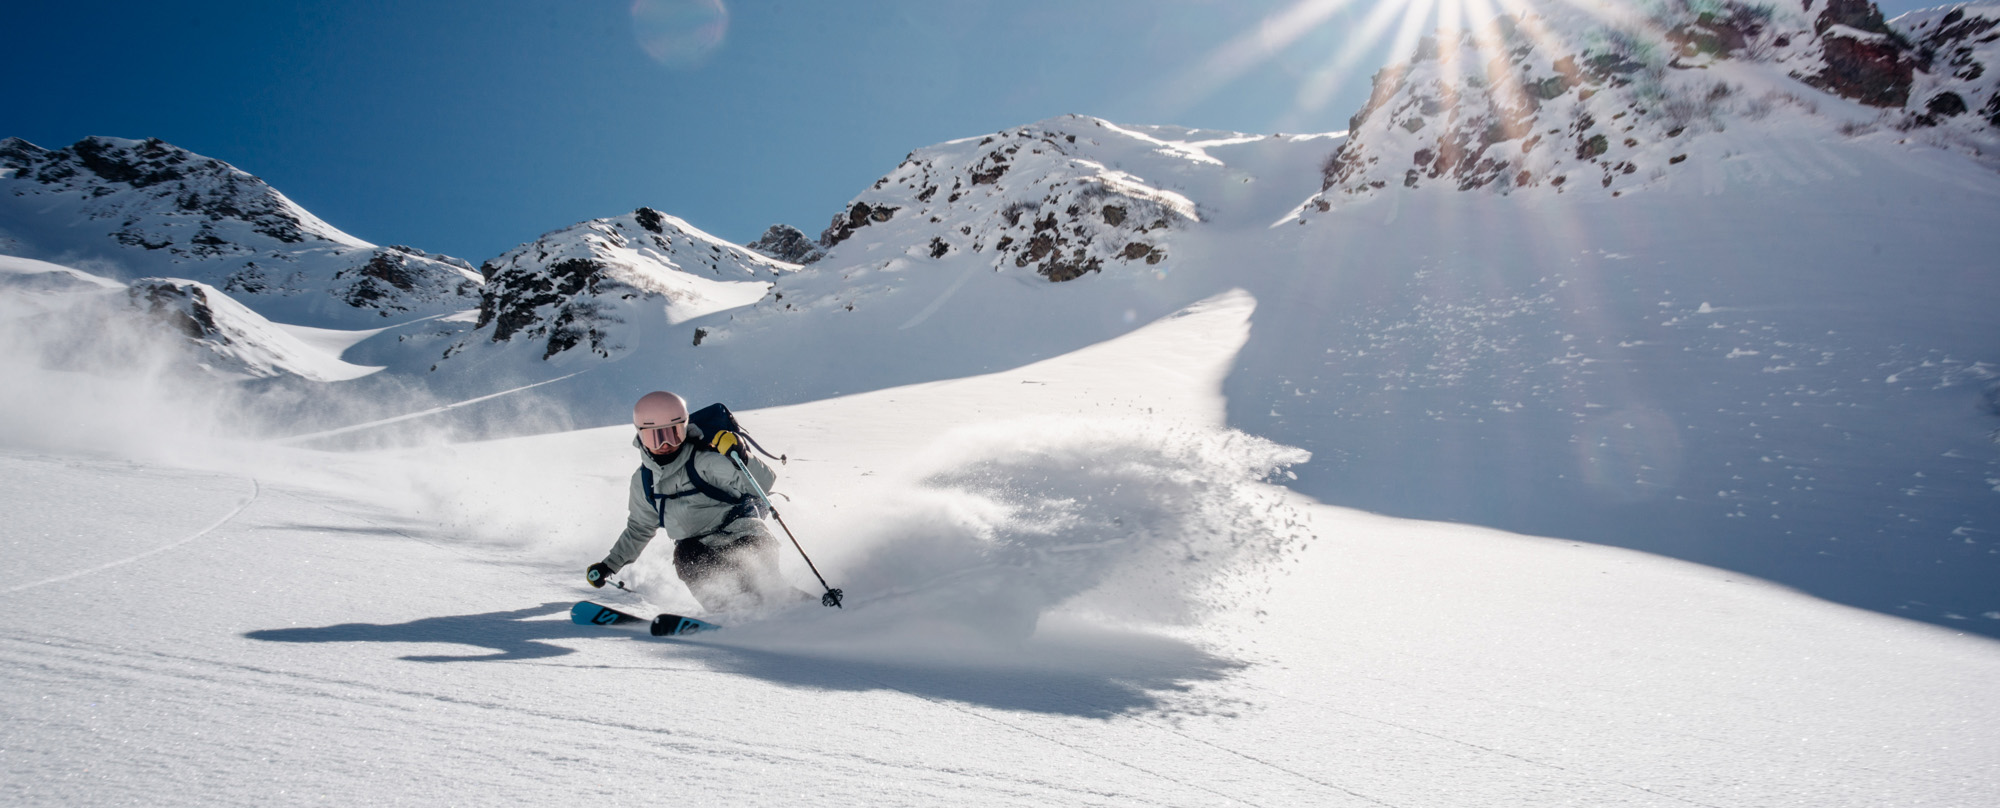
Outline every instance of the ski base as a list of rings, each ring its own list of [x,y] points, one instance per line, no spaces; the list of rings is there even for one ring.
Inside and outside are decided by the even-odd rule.
[[[649,619],[607,606],[589,601],[579,601],[571,610],[572,622],[581,625],[595,625],[637,629],[643,625],[652,636],[677,636],[720,629],[718,625],[686,616],[663,613]]]

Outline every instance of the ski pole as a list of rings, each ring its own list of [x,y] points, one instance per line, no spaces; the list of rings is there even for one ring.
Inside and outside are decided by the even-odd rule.
[[[842,608],[841,603],[844,594],[842,590],[830,587],[788,527],[775,505],[749,470],[741,458],[733,453],[725,453],[749,482],[754,492],[770,511],[773,517],[779,524],[821,584],[827,593],[822,597],[822,605]]]

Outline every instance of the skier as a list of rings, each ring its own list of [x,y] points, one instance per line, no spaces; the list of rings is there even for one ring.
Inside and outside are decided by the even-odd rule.
[[[678,576],[706,611],[757,606],[771,600],[810,596],[788,585],[779,574],[777,541],[765,523],[756,491],[731,457],[738,459],[766,492],[777,476],[765,463],[738,448],[740,438],[726,429],[704,436],[697,427],[691,435],[687,402],[672,392],[656,391],[642,396],[634,407],[635,444],[641,451],[640,464],[631,481],[628,523],[607,556],[585,570],[588,584],[601,588],[608,577],[633,562],[661,528],[675,538],[674,565]]]

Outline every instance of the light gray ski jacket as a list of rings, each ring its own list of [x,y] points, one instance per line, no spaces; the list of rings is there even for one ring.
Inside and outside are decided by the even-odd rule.
[[[631,478],[627,525],[603,563],[615,572],[634,561],[660,529],[676,540],[697,537],[706,538],[726,524],[738,505],[716,499],[698,489],[691,479],[686,465],[695,463],[695,474],[708,484],[750,503],[756,496],[754,490],[729,457],[716,452],[696,449],[691,441],[661,464],[634,439],[641,456],[641,464]],[[775,472],[757,457],[746,456],[745,464],[758,484],[768,493],[776,478]]]

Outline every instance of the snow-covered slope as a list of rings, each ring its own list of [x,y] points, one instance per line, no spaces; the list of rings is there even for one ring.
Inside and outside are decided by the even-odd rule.
[[[381,326],[387,317],[404,319],[471,308],[480,279],[465,262],[407,247],[377,247],[326,224],[259,179],[221,161],[197,155],[155,139],[140,141],[95,137],[54,152],[13,137],[0,142],[0,253],[74,265],[83,263],[123,281],[146,276],[186,277],[227,291],[271,319],[310,326],[363,328]]]
[[[1839,606],[1740,576],[1623,550],[1329,508],[1255,481],[1256,463],[1297,461],[1297,453],[1223,429],[1220,384],[1263,316],[1263,304],[1232,294],[1090,350],[1002,373],[741,414],[759,435],[793,455],[780,477],[789,524],[851,601],[676,642],[571,625],[565,611],[579,597],[613,597],[582,585],[578,569],[620,529],[630,430],[611,428],[383,454],[287,452],[212,445],[181,464],[0,453],[0,500],[12,524],[0,596],[11,617],[0,631],[0,797],[10,805],[376,803],[661,803],[702,807],[796,801],[865,805],[1681,805],[1972,806],[2000,787],[1990,754],[2000,716],[1987,691],[2000,666],[1994,642]],[[1039,610],[1036,635],[1016,641],[969,617],[981,603]],[[684,604],[658,547],[633,574],[647,600]],[[794,581],[812,580],[788,553]]]
[[[0,255],[0,289],[6,293],[0,305],[0,325],[9,362],[26,361],[43,369],[76,370],[116,376],[135,373],[172,373],[175,367],[196,368],[218,379],[235,380],[290,376],[319,383],[359,378],[380,369],[341,362],[339,352],[309,344],[208,284],[183,279],[140,278],[124,284],[64,266]]]
[[[2000,365],[1990,345],[2000,286],[1984,266],[1997,247],[1985,222],[2000,216],[2000,181],[1991,168],[1992,121],[1930,110],[1948,83],[1983,104],[1986,3],[1908,16],[1898,34],[1866,3],[1835,3],[1801,11],[1724,4],[1620,16],[1602,10],[1502,20],[1473,34],[1430,39],[1412,62],[1377,74],[1376,93],[1327,167],[1328,189],[1299,208],[1294,235],[1260,245],[1275,273],[1244,284],[1269,304],[1231,388],[1233,425],[1342,459],[1301,469],[1301,488],[1345,505],[1624,544],[1765,575],[1844,602],[1997,632],[2000,555],[1992,390]],[[1239,241],[1216,256],[1252,249]]]
[[[1315,452],[1290,486],[1328,501],[1402,516],[1453,520],[1639,548],[1766,577],[1841,602],[1999,634],[2000,526],[1993,518],[2000,449],[1993,441],[1991,320],[2000,292],[1983,259],[1999,251],[2000,178],[1976,161],[1892,127],[1840,126],[1881,113],[1789,78],[1781,66],[1716,59],[1685,74],[1782,84],[1813,103],[1717,109],[1672,169],[1505,194],[1441,180],[1343,194],[1324,212],[1310,205],[1329,157],[1372,135],[1264,137],[1122,125],[1073,116],[921,150],[848,205],[827,257],[781,276],[757,302],[674,322],[662,300],[598,294],[536,308],[510,342],[491,342],[502,306],[480,331],[440,321],[388,332],[350,352],[349,361],[412,370],[449,402],[547,382],[531,391],[579,425],[620,423],[635,396],[662,387],[752,407],[786,404],[1012,368],[1109,339],[1196,301],[1240,287],[1260,302],[1250,340],[1227,383],[1230,425]],[[1034,235],[1029,207],[1070,240],[1089,238],[1099,266],[1058,284],[1012,249]],[[1185,199],[1195,214],[1146,233],[1104,218],[1112,176],[1143,197]],[[1165,256],[1156,264],[1099,255],[1137,237]],[[484,404],[452,410],[453,423],[478,423]],[[550,354],[556,333],[584,346]],[[1583,101],[1581,85],[1554,100]]]

